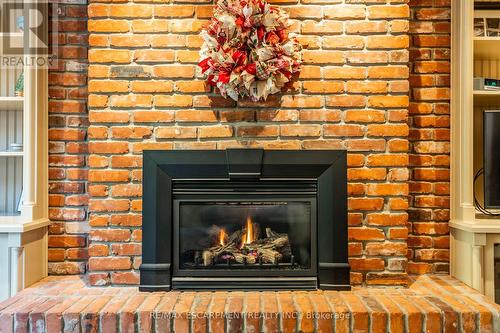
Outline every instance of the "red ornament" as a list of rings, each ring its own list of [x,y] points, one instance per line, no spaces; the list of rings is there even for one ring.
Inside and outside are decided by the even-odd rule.
[[[244,17],[239,16],[236,20],[235,22],[237,26],[242,27],[244,25],[245,21]]]
[[[284,41],[288,39],[288,31],[284,30],[286,29],[282,29],[276,32],[279,37],[280,41]]]
[[[259,40],[262,41],[264,39],[265,33],[265,27],[263,26],[259,26],[257,30],[257,35]]]
[[[202,73],[204,73],[212,66],[213,62],[214,61],[210,58],[205,58],[205,59],[199,62],[198,66],[202,68]]]
[[[219,82],[226,83],[228,83],[230,79],[230,73],[226,72],[220,72],[219,75]]]
[[[218,82],[214,81],[214,75],[209,75],[207,78],[207,83],[212,86],[216,86],[216,83]]]
[[[245,72],[246,71],[250,74],[255,75],[256,73],[256,64],[254,63],[250,63],[252,64],[248,64],[245,68]]]
[[[232,56],[233,61],[235,62],[236,66],[240,66],[246,63],[247,57],[245,53],[241,51],[235,51]]]

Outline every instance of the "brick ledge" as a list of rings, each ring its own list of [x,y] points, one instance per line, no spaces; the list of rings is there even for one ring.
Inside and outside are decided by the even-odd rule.
[[[183,292],[141,293],[134,287],[88,287],[83,278],[75,276],[49,277],[0,304],[0,333],[20,332],[174,332],[244,332],[395,332],[500,332],[500,307],[476,291],[451,277],[442,275],[426,275],[411,278],[410,288],[355,288],[350,292],[319,291],[309,292]]]

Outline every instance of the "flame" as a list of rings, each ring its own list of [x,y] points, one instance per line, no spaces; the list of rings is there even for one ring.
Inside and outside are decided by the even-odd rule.
[[[220,229],[219,236],[219,243],[222,247],[223,246],[226,244],[226,239],[228,235],[226,233],[224,229]]]
[[[246,233],[243,235],[242,240],[242,246],[244,246],[246,244],[250,244],[255,240],[254,237],[253,223],[251,217],[248,216],[246,222]]]

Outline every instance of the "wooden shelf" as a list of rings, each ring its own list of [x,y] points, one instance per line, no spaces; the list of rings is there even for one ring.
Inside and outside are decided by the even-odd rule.
[[[0,36],[5,36],[18,38],[19,37],[23,37],[24,35],[24,33],[19,31],[17,32],[8,32],[6,33],[0,32]]]
[[[474,41],[480,41],[495,42],[499,42],[500,40],[500,36],[496,37],[486,36],[488,37],[474,37]]]
[[[22,110],[23,108],[24,101],[24,97],[12,97],[0,96],[0,111],[5,110]]]
[[[476,213],[475,220],[475,221],[479,223],[486,222],[495,222],[499,224],[500,227],[500,216],[495,216],[485,215],[480,213]],[[493,210],[494,213],[499,212],[494,210]]]
[[[474,90],[473,92],[474,102],[474,106],[481,106],[498,107],[500,110],[500,90],[496,91],[497,90]]]
[[[491,233],[500,234],[500,218],[494,219],[477,219],[472,221],[454,220],[450,220],[449,225],[450,227],[454,228],[473,233]]]
[[[474,58],[484,60],[500,60],[500,37],[474,37]]]
[[[497,1],[493,1],[489,0],[491,1],[481,1],[475,4],[475,5],[480,4],[485,6],[488,5],[492,7],[486,8],[479,8],[474,10],[474,18],[496,18],[500,17],[500,12]]]
[[[23,151],[0,151],[0,157],[19,157],[24,155]]]
[[[0,215],[0,233],[24,232],[40,228],[45,227],[51,224],[51,221],[45,218],[35,220],[17,215]]]

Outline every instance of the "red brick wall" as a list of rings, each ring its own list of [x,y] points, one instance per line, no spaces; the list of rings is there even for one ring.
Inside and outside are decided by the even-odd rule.
[[[424,172],[432,173],[443,160],[441,152],[429,153],[426,147],[448,145],[447,141],[433,142],[442,132],[431,123],[447,104],[430,99],[420,87],[448,86],[441,74],[432,74],[432,80],[423,85],[419,78],[428,60],[442,59],[441,48],[417,43],[421,36],[433,36],[435,31],[449,38],[449,33],[442,29],[447,19],[418,10],[448,5],[438,0],[412,2],[411,31],[408,22],[410,13],[405,0],[368,3],[336,0],[278,1],[290,14],[304,48],[305,63],[299,79],[289,91],[260,105],[244,101],[237,105],[207,90],[196,68],[200,43],[198,31],[211,14],[210,2],[195,4],[171,3],[111,3],[104,1],[89,4],[89,121],[88,138],[75,136],[74,107],[56,111],[65,121],[52,122],[51,129],[70,130],[57,136],[51,135],[52,157],[65,160],[51,167],[51,217],[59,221],[51,230],[51,273],[72,273],[85,270],[86,245],[85,192],[90,196],[89,272],[91,284],[137,284],[141,234],[141,151],[150,148],[173,149],[222,149],[233,146],[299,149],[349,149],[350,262],[353,269],[352,284],[404,284],[408,257],[410,272],[423,271],[423,267],[439,270],[447,260],[441,260],[433,249],[444,246],[444,238],[431,228],[446,209],[429,205],[429,200],[446,200],[446,181],[431,181],[432,191],[416,192]],[[52,99],[81,100],[68,93],[74,87],[53,87]],[[411,41],[411,74],[412,99],[408,108],[408,49]],[[420,116],[415,105],[432,106],[432,113]],[[418,165],[419,155],[432,157],[434,164]],[[422,22],[436,30],[416,30]],[[86,162],[89,167],[89,185],[86,189]],[[65,158],[80,158],[77,166]],[[447,166],[441,164],[438,173],[447,172]],[[78,180],[69,174],[71,170],[80,175]],[[83,111],[75,117],[86,121]],[[84,152],[86,140],[89,144],[88,156]],[[433,137],[416,134],[433,132]],[[430,56],[418,55],[428,49]],[[412,208],[408,209],[410,188]],[[85,134],[85,125],[76,132]],[[407,248],[408,224],[411,233]],[[432,243],[418,244],[430,238]],[[71,74],[60,67],[65,76]]]
[[[78,274],[86,272],[88,223],[87,220],[87,206],[88,200],[86,191],[87,169],[87,144],[86,129],[88,125],[88,118],[86,105],[87,97],[87,53],[88,37],[86,20],[87,16],[87,4],[59,4],[58,32],[52,32],[51,36],[57,46],[57,54],[59,59],[49,71],[49,218],[54,222],[49,229],[49,274]]]
[[[410,117],[410,138],[411,145],[410,156],[410,222],[408,244],[410,249],[408,273],[448,272],[449,266],[449,198],[450,106],[449,102],[450,92],[450,0],[411,0],[412,18],[410,25],[411,46],[410,50],[411,72],[410,76],[411,92]]]
[[[280,3],[289,12],[296,32],[304,46],[304,65],[299,79],[289,91],[262,104],[242,101],[237,104],[208,91],[196,67],[200,43],[199,30],[211,15],[211,4],[146,4],[92,2],[89,6],[89,147],[89,200],[90,222],[89,269],[91,284],[120,284],[137,283],[140,260],[141,222],[141,153],[144,148],[183,149],[191,148],[222,149],[233,146],[299,149],[349,149],[350,263],[352,267],[352,283],[390,284],[404,284],[407,247],[408,140],[408,27],[409,7],[402,1],[393,1],[389,4],[343,4],[339,1],[330,1],[326,7],[322,1],[306,1],[301,4],[291,0]]]

